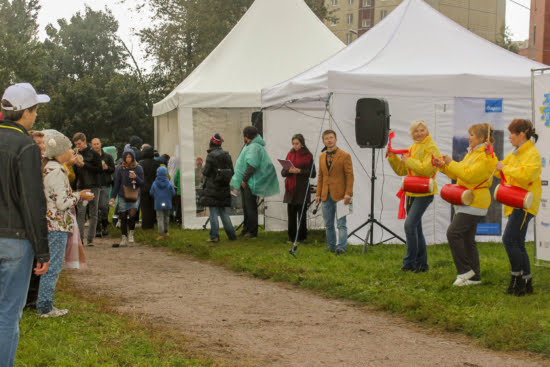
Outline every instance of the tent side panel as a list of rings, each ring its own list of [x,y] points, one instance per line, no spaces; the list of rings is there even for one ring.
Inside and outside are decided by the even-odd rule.
[[[318,103],[306,109],[298,107],[292,109],[284,108],[269,110],[264,110],[264,134],[266,138],[266,149],[278,173],[281,194],[266,199],[266,229],[272,231],[287,231],[287,206],[283,203],[285,182],[280,173],[281,166],[277,159],[285,159],[292,146],[292,135],[300,133],[304,136],[306,145],[313,155],[316,166],[318,166],[318,157],[323,146],[320,139],[321,125],[324,121],[323,130],[329,128],[328,114],[323,122],[324,106]],[[323,228],[322,211],[320,207],[316,215],[312,215],[312,206],[308,211],[308,228],[313,229]],[[317,178],[310,180],[312,185],[316,185]],[[315,198],[312,194],[310,201]]]

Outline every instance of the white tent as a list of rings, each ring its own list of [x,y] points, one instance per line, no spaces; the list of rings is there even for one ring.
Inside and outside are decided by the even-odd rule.
[[[356,181],[354,192],[354,214],[348,218],[348,231],[356,228],[368,218],[370,197],[371,150],[360,150],[355,141],[355,108],[357,99],[365,97],[386,98],[390,104],[391,126],[397,136],[392,146],[404,148],[412,143],[407,130],[412,120],[422,119],[427,122],[432,136],[443,154],[451,154],[453,138],[458,112],[455,108],[458,100],[471,101],[475,99],[502,99],[501,130],[514,117],[530,117],[530,69],[544,66],[510,52],[470,32],[441,14],[421,0],[406,0],[371,30],[344,49],[318,65],[289,80],[262,91],[262,107],[267,108],[264,112],[264,132],[273,141],[281,142],[278,146],[271,144],[268,148],[271,155],[277,157],[285,152],[291,135],[299,131],[310,137],[310,150],[317,150],[320,130],[331,127],[338,132],[339,146],[352,154]],[[375,217],[392,230],[404,237],[403,222],[397,220],[398,201],[395,197],[401,182],[383,158],[384,152],[378,149],[376,156],[376,188]],[[437,196],[424,218],[424,232],[429,243],[446,242],[445,232],[450,220],[450,205]],[[268,217],[284,217],[284,208],[276,203],[281,199],[275,197],[269,205]],[[281,229],[280,220],[268,220],[266,226],[270,229]],[[439,187],[450,181],[440,173],[437,178]],[[387,237],[375,225],[376,240]],[[512,149],[505,138],[504,153]],[[496,240],[495,236],[478,238],[482,240]],[[363,229],[359,234],[363,238],[367,230]],[[473,119],[467,123],[485,122]]]
[[[178,86],[165,98],[153,106],[155,121],[155,145],[161,153],[175,154],[176,146],[180,146],[180,163],[182,171],[182,198],[184,224],[185,228],[197,228],[205,222],[205,218],[198,218],[195,199],[197,182],[195,172],[198,158],[205,159],[210,136],[217,131],[224,137],[224,149],[228,150],[235,161],[242,145],[242,127],[251,124],[251,113],[259,110],[261,102],[260,93],[261,89],[292,76],[299,72],[316,64],[344,47],[343,43],[331,33],[302,0],[256,0],[235,27],[201,64]]]

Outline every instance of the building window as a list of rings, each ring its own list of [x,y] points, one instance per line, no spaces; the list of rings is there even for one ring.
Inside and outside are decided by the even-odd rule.
[[[380,15],[380,19],[384,19],[387,15],[387,10],[381,10]]]
[[[362,22],[362,27],[365,28],[370,27],[371,25],[371,19],[369,18],[365,19],[363,19]]]
[[[363,7],[371,7],[372,5],[372,0],[363,0]]]
[[[347,24],[349,25],[353,24],[353,14],[347,14]]]
[[[348,32],[346,35],[346,44],[350,44],[353,40],[352,38],[352,34]]]
[[[338,4],[338,0],[332,0],[332,6],[337,6]]]
[[[355,0],[348,0],[348,4],[351,5],[353,5],[354,1]]]
[[[330,21],[331,26],[336,26],[338,22],[338,18],[334,17],[332,17]]]

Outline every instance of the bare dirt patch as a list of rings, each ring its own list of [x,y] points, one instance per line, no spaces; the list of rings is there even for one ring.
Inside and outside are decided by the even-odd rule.
[[[236,363],[254,366],[437,366],[550,366],[549,360],[522,353],[502,353],[486,350],[464,342],[465,338],[447,334],[441,335],[421,329],[406,321],[345,301],[326,299],[306,291],[282,284],[254,279],[246,275],[233,273],[218,266],[204,263],[160,249],[137,245],[129,248],[111,248],[111,240],[98,240],[95,247],[87,247],[88,271],[67,271],[73,284],[82,289],[105,295],[114,300],[116,309],[124,313],[137,315],[157,325],[180,330],[187,339],[192,340],[193,347],[209,355]]]

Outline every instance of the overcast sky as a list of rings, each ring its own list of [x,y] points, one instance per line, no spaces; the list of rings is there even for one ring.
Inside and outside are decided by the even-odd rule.
[[[146,10],[137,15],[134,9],[135,0],[128,0],[122,5],[119,0],[39,0],[42,7],[38,20],[40,28],[39,34],[41,39],[45,38],[45,26],[50,23],[57,25],[57,19],[64,18],[68,19],[78,11],[83,11],[86,3],[94,10],[105,9],[105,5],[109,7],[119,22],[119,35],[124,41],[138,59],[142,60],[144,53],[140,48],[139,39],[133,35],[135,29],[139,29],[148,24],[148,14]],[[511,31],[513,40],[524,40],[528,38],[529,20],[529,10],[525,8],[530,6],[530,0],[506,0],[506,23]]]

